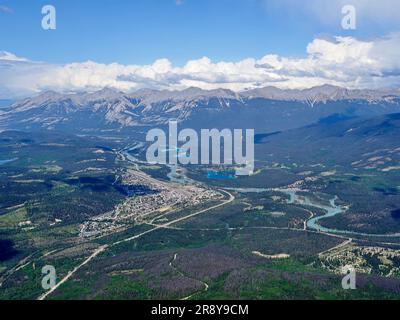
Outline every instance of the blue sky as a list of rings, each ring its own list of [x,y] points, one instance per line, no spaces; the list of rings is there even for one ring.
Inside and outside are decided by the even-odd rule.
[[[105,63],[117,62],[125,64],[141,64],[150,63],[159,58],[167,58],[176,64],[183,64],[188,60],[206,56],[214,60],[238,60],[248,57],[261,57],[269,52],[287,56],[300,56],[305,54],[304,47],[317,36],[348,35],[365,38],[387,33],[396,27],[395,23],[363,19],[359,21],[360,27],[355,31],[345,31],[340,26],[340,4],[326,19],[323,13],[303,5],[295,5],[289,0],[272,1],[264,0],[183,0],[179,6],[176,0],[53,0],[49,1],[31,0],[0,0],[0,5],[11,9],[12,13],[0,12],[0,50],[5,50],[30,59],[58,63],[76,62],[90,60]],[[41,29],[41,7],[46,4],[53,4],[57,10],[57,31],[45,31]]]
[[[269,85],[285,88],[304,88],[328,83],[353,88],[400,87],[400,2],[396,0],[48,0],[0,0],[0,97],[19,97],[49,90],[66,91],[93,90],[110,87],[125,91],[137,90],[141,88],[180,89],[195,86],[205,89],[225,88],[237,91]],[[41,28],[42,6],[52,4],[57,11],[57,30],[46,30]],[[356,7],[357,27],[354,31],[341,28],[342,7],[350,3]]]

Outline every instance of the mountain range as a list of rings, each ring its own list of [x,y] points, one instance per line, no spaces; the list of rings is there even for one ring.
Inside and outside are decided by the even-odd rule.
[[[303,90],[285,90],[272,87],[266,87],[238,93],[223,89],[209,91],[196,88],[190,88],[180,91],[155,90],[143,89],[129,94],[108,88],[96,92],[60,93],[50,91],[12,104],[0,109],[0,128],[28,130],[35,129],[51,129],[69,131],[99,132],[111,130],[126,131],[145,126],[164,126],[171,120],[176,120],[188,127],[197,128],[225,128],[254,128],[259,132],[271,132],[292,129],[308,125],[335,114],[350,118],[357,117],[367,117],[400,112],[400,89],[372,90],[352,90],[329,85],[325,85]]]

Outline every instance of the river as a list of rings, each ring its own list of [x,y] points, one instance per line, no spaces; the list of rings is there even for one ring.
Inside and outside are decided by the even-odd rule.
[[[392,234],[371,234],[359,232],[344,230],[333,229],[321,226],[319,223],[323,220],[346,212],[348,208],[337,205],[336,202],[339,198],[337,196],[333,197],[329,202],[329,206],[321,204],[312,200],[308,197],[303,195],[297,195],[300,190],[290,189],[275,189],[253,188],[225,188],[228,190],[245,193],[259,193],[271,191],[281,192],[289,196],[288,204],[292,204],[303,205],[320,209],[326,212],[326,214],[319,216],[314,217],[308,220],[306,224],[308,229],[320,232],[335,234],[352,235],[356,236],[373,237],[400,237],[400,233]]]
[[[18,160],[18,158],[14,158],[12,159],[0,160],[0,165],[2,165],[13,162],[17,160]]]

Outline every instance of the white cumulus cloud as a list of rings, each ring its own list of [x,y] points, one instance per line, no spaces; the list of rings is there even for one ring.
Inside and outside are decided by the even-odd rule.
[[[268,54],[261,58],[249,58],[234,62],[225,61],[215,62],[207,57],[189,61],[184,66],[175,66],[167,59],[160,59],[149,65],[100,64],[92,61],[59,65],[30,61],[8,52],[0,52],[0,97],[18,97],[49,90],[64,92],[75,91],[90,91],[108,87],[115,88],[124,91],[131,91],[143,88],[170,89],[182,89],[192,86],[208,89],[224,88],[238,91],[250,88],[271,85],[283,88],[304,88],[324,84],[338,85],[350,88],[371,88],[400,86],[400,33],[394,33],[384,37],[366,41],[350,37],[338,37],[331,39],[316,38],[306,47],[304,57],[297,58]]]

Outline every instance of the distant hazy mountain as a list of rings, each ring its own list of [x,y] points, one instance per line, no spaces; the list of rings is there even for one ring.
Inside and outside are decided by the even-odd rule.
[[[336,116],[332,116],[312,125],[272,135],[258,136],[258,155],[267,154],[274,154],[274,159],[312,164],[320,163],[332,165],[343,165],[361,169],[376,169],[386,172],[400,169],[400,113],[396,113],[364,119],[346,119]]]
[[[81,130],[85,131],[126,130],[142,126],[165,125],[170,120],[175,119],[191,127],[217,127],[254,128],[262,133],[299,127],[318,121],[333,114],[340,114],[347,117],[370,116],[400,112],[400,90],[352,90],[326,85],[305,90],[285,90],[269,87],[238,93],[224,89],[208,91],[193,87],[182,91],[172,91],[142,90],[131,93],[125,93],[107,88],[97,92],[64,94],[49,92],[15,103],[10,107],[0,109],[0,128],[36,129]]]
[[[400,96],[400,90],[391,89],[383,90],[351,90],[335,86],[327,85],[315,87],[309,89],[299,90],[284,90],[273,87],[266,87],[248,91],[243,93],[243,96],[250,98],[260,98],[260,97],[274,100],[295,101],[306,101],[312,104],[329,101],[348,100],[364,100],[372,102],[375,101],[390,100],[396,97]]]

